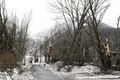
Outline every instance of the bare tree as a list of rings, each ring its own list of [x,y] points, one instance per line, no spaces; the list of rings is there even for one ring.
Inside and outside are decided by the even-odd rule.
[[[95,46],[95,48],[100,57],[101,62],[102,66],[102,69],[106,71],[107,70],[111,68],[110,60],[108,59],[104,51],[102,50],[104,50],[101,39],[99,30],[98,30],[101,25],[102,20],[104,15],[106,11],[110,5],[108,4],[106,0],[89,0],[89,2],[90,8],[87,17],[88,15],[88,19],[87,22],[86,22],[90,29],[88,30],[90,31],[86,30],[87,34],[88,33],[92,40]]]
[[[1,66],[0,64],[0,71],[1,69],[4,73],[4,71],[11,74],[8,75],[11,75],[12,71],[13,68],[18,67],[20,70],[19,66],[20,67],[18,63],[19,62],[21,62],[22,61],[24,56],[26,53],[26,46],[28,34],[28,30],[30,21],[31,20],[30,17],[24,17],[24,19],[22,21],[24,22],[20,23],[20,22],[16,15],[15,14],[11,15],[8,15],[5,7],[5,0],[1,0],[0,3],[0,56],[1,54],[0,62]],[[8,70],[9,67],[9,72]]]
[[[6,39],[8,39],[8,38],[7,34],[8,36],[7,29],[6,30],[7,26],[5,26],[8,20],[5,12],[5,4],[4,0],[2,0],[0,4],[0,44],[1,42],[0,48],[0,52],[2,52],[2,51],[7,49],[7,45],[6,45],[7,43]]]
[[[18,60],[21,61],[23,60],[23,58],[26,54],[27,49],[27,45],[26,45],[29,38],[28,37],[28,30],[31,18],[31,14],[30,16],[26,17],[28,16],[24,16],[20,25],[18,25],[16,35],[16,52],[15,53],[17,54],[15,54]],[[18,24],[17,22],[16,24]]]
[[[81,58],[85,56],[83,56],[83,43],[81,37],[82,39],[82,31],[84,23],[85,23],[87,14],[90,7],[89,4],[88,0],[58,0],[54,1],[52,4],[51,2],[52,10],[55,11],[62,16],[62,20],[65,21],[68,31],[68,39],[71,39],[71,43],[69,51],[67,57],[75,59],[76,58],[72,58],[76,56],[77,58],[78,56],[77,60],[81,66],[82,65],[84,64],[84,57],[83,59]],[[63,27],[65,26],[60,25]],[[60,19],[59,17],[58,19]],[[68,61],[70,61],[69,59]]]
[[[41,53],[39,52],[43,50],[40,50],[40,41],[39,40],[31,39],[29,41],[29,51],[34,55],[35,61],[36,62],[38,62],[38,55]]]

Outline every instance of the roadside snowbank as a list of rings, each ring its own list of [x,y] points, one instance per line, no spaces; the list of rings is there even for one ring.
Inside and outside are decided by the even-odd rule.
[[[14,71],[13,76],[12,74],[12,79],[15,80],[37,80],[35,78],[30,71],[30,68],[32,64],[28,63],[25,64],[27,65],[22,65],[22,67],[24,71],[22,74],[17,73],[19,72],[19,70],[15,68]],[[9,80],[11,79],[6,79]]]
[[[32,75],[30,71],[26,71],[28,72],[23,72],[22,74],[18,74],[14,73],[11,77],[7,74],[2,72],[0,72],[0,80],[32,80],[36,80],[33,75]],[[11,78],[12,78],[13,79],[11,79]]]
[[[83,80],[87,79],[85,80],[90,79],[94,80],[93,79],[99,80],[97,79],[106,79],[104,80],[108,79],[115,80],[120,80],[120,76],[118,75],[107,75],[103,74],[105,75],[82,75],[76,76],[76,79],[78,80],[85,79]]]
[[[79,66],[74,66],[72,70],[73,75],[74,74],[79,73],[90,73],[88,74],[96,73],[100,73],[100,68],[96,67],[98,66],[88,65],[84,65],[86,66],[77,67]]]
[[[96,66],[90,65],[80,66],[76,66],[72,67],[70,72],[67,72],[66,68],[68,68],[68,66],[67,66],[62,67],[60,71],[56,71],[58,70],[58,67],[61,63],[62,65],[62,62],[58,62],[54,64],[46,64],[44,67],[42,62],[40,65],[46,69],[48,69],[53,72],[58,72],[69,73],[73,74],[80,73],[90,73],[88,74],[95,73],[100,73],[100,68],[99,68]],[[72,66],[69,66],[69,68],[70,67]],[[44,62],[44,64],[45,64],[45,63]]]
[[[22,75],[18,74],[13,74],[13,77],[12,75],[13,79],[14,80],[36,80],[30,71],[28,71],[21,74]]]
[[[113,71],[112,74],[107,75],[109,74],[104,74],[100,73],[100,68],[99,68],[96,66],[91,65],[79,66],[74,66],[71,71],[72,72],[67,72],[65,68],[61,68],[61,70],[60,71],[56,71],[59,69],[57,68],[59,63],[60,66],[61,62],[58,62],[54,64],[47,64],[44,66],[42,66],[46,63],[40,63],[40,64],[44,69],[48,69],[49,70],[55,74],[56,74],[60,77],[62,78],[63,77],[67,77],[71,79],[72,80],[89,80],[87,79],[94,80],[101,80],[102,78],[102,80],[106,79],[104,80],[108,79],[115,80],[119,80],[120,79],[120,75],[119,77],[120,74],[120,71]],[[65,67],[67,67],[66,65]]]

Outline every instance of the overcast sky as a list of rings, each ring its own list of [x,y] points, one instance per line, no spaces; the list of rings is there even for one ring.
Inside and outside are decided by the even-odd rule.
[[[32,34],[35,34],[39,32],[43,32],[47,30],[51,29],[51,28],[54,24],[55,23],[54,18],[55,18],[53,13],[52,13],[48,11],[49,7],[48,2],[50,0],[6,0],[7,10],[8,8],[9,12],[12,12],[17,14],[17,16],[23,16],[24,14],[28,14],[31,10],[32,12],[32,24],[29,30],[30,30]],[[107,11],[103,19],[103,23],[104,21],[105,23],[110,25],[111,26],[116,26],[117,18],[120,14],[120,0],[111,0],[111,5]]]

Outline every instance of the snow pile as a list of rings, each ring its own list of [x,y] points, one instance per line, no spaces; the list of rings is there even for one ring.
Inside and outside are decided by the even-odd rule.
[[[70,64],[69,66],[65,66],[60,69],[60,72],[70,73],[74,74],[79,73],[90,73],[88,74],[95,73],[99,73],[100,72],[100,68],[99,68],[96,66],[90,65],[80,66],[76,66],[72,67]],[[43,67],[46,69],[48,69],[53,72],[59,72],[58,69],[59,65],[60,65],[63,63],[59,61],[60,62],[58,62],[54,64],[47,64]],[[67,72],[67,70],[70,66],[71,67],[71,71],[69,72]]]
[[[49,70],[53,72],[57,72],[57,67],[59,67],[55,64],[43,64],[42,67]]]
[[[86,66],[77,67],[79,66],[74,66],[72,70],[72,73],[90,73],[88,74],[95,73],[99,73],[100,72],[100,68],[96,67],[98,66],[88,65],[84,65]]]
[[[6,72],[2,73],[4,72],[0,72],[0,80],[32,80],[36,80],[32,74],[30,73],[32,72],[27,71],[29,72],[25,72],[22,74],[18,74],[14,73],[10,78],[10,74],[9,76]],[[12,78],[13,79],[11,79],[11,78]]]
[[[120,80],[120,79],[119,75],[109,75],[105,74],[95,75],[87,75],[83,74],[85,75],[77,75],[76,78],[78,80],[82,80],[80,79],[85,80],[89,80],[87,79],[94,80],[102,80],[100,79],[106,80],[110,80],[108,79],[115,80]]]
[[[24,70],[23,73],[19,74],[19,70],[15,68],[13,71],[14,71],[13,76],[12,74],[12,79],[15,80],[37,80],[35,78],[30,71],[31,64],[30,63],[26,63],[28,64],[22,66],[23,70]],[[11,80],[9,79],[8,79],[6,80]]]
[[[0,72],[0,80],[7,80],[7,78],[5,74],[6,73]]]
[[[25,72],[22,74],[21,75],[15,74],[11,77],[13,77],[13,80],[36,80],[32,74],[30,73],[32,72],[27,71],[29,72]]]
[[[30,69],[32,65],[33,64],[29,63],[29,57],[27,57],[26,62],[26,64],[24,65],[22,65],[23,70],[24,70],[22,74],[17,73],[19,72],[19,70],[15,68],[14,70],[14,74],[12,75],[12,79],[15,80],[36,80],[34,76],[32,74],[30,70]]]

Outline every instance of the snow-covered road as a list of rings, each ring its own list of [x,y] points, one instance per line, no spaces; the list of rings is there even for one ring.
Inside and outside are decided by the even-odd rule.
[[[31,67],[31,71],[34,76],[35,76],[36,80],[63,80],[61,79],[56,75],[48,70],[41,68],[41,66],[39,65],[32,65]]]

